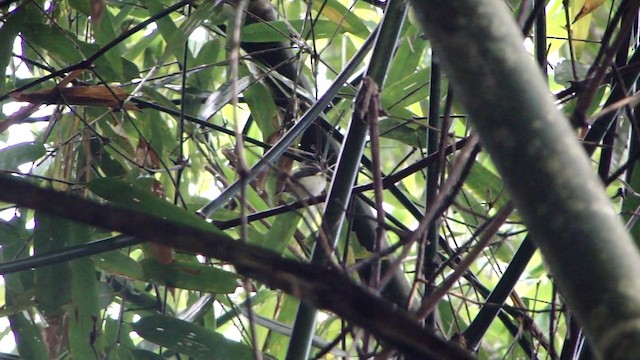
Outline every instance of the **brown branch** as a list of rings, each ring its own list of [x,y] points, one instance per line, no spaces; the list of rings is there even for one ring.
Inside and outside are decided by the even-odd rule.
[[[366,289],[356,284],[343,274],[332,268],[315,266],[286,259],[271,251],[234,240],[220,233],[191,228],[139,212],[98,203],[48,189],[43,189],[15,177],[2,175],[0,179],[0,200],[90,225],[121,232],[187,251],[222,260],[234,265],[238,273],[259,281],[271,287],[280,289],[301,299],[311,302],[317,307],[331,311],[348,321],[366,329],[383,341],[408,355],[426,359],[444,358],[455,359],[472,359],[470,354],[424,329],[405,312]]]

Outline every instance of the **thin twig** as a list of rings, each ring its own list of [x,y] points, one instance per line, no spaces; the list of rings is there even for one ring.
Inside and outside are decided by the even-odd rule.
[[[473,153],[479,140],[478,136],[475,134],[470,136],[469,140],[462,149],[452,170],[447,180],[443,185],[440,191],[426,212],[423,218],[416,229],[406,243],[400,256],[390,265],[389,269],[379,284],[382,289],[391,279],[403,260],[409,253],[413,244],[420,238],[431,222],[443,209],[443,204],[446,204],[448,199],[451,195],[450,191],[454,188]]]
[[[459,278],[463,275],[484,249],[487,245],[515,208],[510,201],[495,216],[477,244],[467,255],[454,269],[453,273],[449,275],[439,287],[434,290],[416,312],[416,316],[420,319],[423,319],[431,313],[441,298],[445,296]]]
[[[238,75],[240,44],[241,27],[244,22],[245,12],[249,4],[249,0],[241,0],[236,3],[234,25],[232,30],[231,43],[229,54],[231,84],[231,95],[232,115],[235,133],[237,162],[236,169],[238,176],[242,183],[239,200],[240,204],[240,241],[246,242],[248,238],[248,229],[246,191],[247,183],[243,180],[247,175],[249,168],[246,161],[244,147],[244,140],[242,132],[239,125],[239,120],[237,111],[238,103]],[[257,343],[257,334],[254,315],[250,302],[247,307],[247,315],[249,322],[249,327],[250,337],[255,360],[262,360],[262,354]],[[244,276],[242,283],[244,290],[249,294],[253,286],[250,278]]]

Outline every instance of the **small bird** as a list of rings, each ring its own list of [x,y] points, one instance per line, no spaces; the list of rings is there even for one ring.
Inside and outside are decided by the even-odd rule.
[[[327,179],[320,165],[315,163],[305,163],[290,175],[286,180],[284,191],[301,198],[315,197],[321,195],[327,184]]]

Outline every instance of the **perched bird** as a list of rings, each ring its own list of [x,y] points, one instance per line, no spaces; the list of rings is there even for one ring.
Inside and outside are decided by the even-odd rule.
[[[286,180],[284,191],[301,198],[307,198],[321,195],[325,189],[327,182],[326,176],[318,163],[305,163],[291,174]]]

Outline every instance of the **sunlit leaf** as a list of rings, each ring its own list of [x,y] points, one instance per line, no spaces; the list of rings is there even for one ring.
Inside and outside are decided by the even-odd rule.
[[[18,166],[30,162],[35,161],[45,155],[46,151],[43,143],[31,142],[30,142],[13,145],[4,149],[0,150],[0,169],[7,170],[17,170]]]
[[[506,190],[500,180],[500,177],[488,169],[483,164],[476,162],[468,176],[468,180],[465,184],[476,194],[476,198],[483,202],[488,209],[493,207],[500,208],[504,206],[509,200]]]
[[[191,60],[192,56],[188,48],[185,48],[184,45],[188,37],[188,35],[173,22],[170,17],[164,17],[156,20],[156,23],[161,34],[165,41],[166,45],[165,52],[163,56],[163,61],[172,56],[178,61],[182,61],[184,51],[187,51],[187,58]],[[152,16],[164,10],[164,9],[161,3],[157,1],[143,1],[149,11],[149,15]]]
[[[133,328],[141,337],[180,353],[199,359],[205,360],[250,359],[254,358],[253,351],[246,345],[229,340],[222,335],[194,324],[166,316],[157,315],[155,316],[144,317],[134,324]]]
[[[585,0],[582,6],[579,11],[575,16],[573,21],[574,23],[581,19],[582,18],[588,15],[603,4],[604,4],[604,0]],[[580,1],[574,1],[574,3],[580,3]]]
[[[404,107],[426,98],[429,93],[429,80],[430,68],[425,68],[409,75],[403,79],[390,84],[381,91],[381,101],[384,109],[392,109],[396,107]]]
[[[14,42],[14,40],[18,34],[25,20],[25,15],[21,12],[13,16],[8,17],[4,22],[2,27],[0,27],[0,69],[6,69],[12,57],[12,49]],[[7,79],[4,75],[0,79],[0,92],[3,93],[5,89],[5,83]]]
[[[336,24],[345,28],[345,30],[350,32],[357,36],[364,37],[368,34],[368,30],[359,17],[357,16],[338,1],[336,0],[326,0],[328,1],[316,2],[312,2],[311,4],[314,10],[320,11],[322,15]]]
[[[208,119],[219,111],[225,105],[229,103],[234,95],[236,96],[247,88],[251,83],[251,78],[247,76],[234,81],[230,81],[222,85],[208,96],[205,103],[199,112],[199,117],[203,119]],[[232,91],[235,90],[235,95]]]

